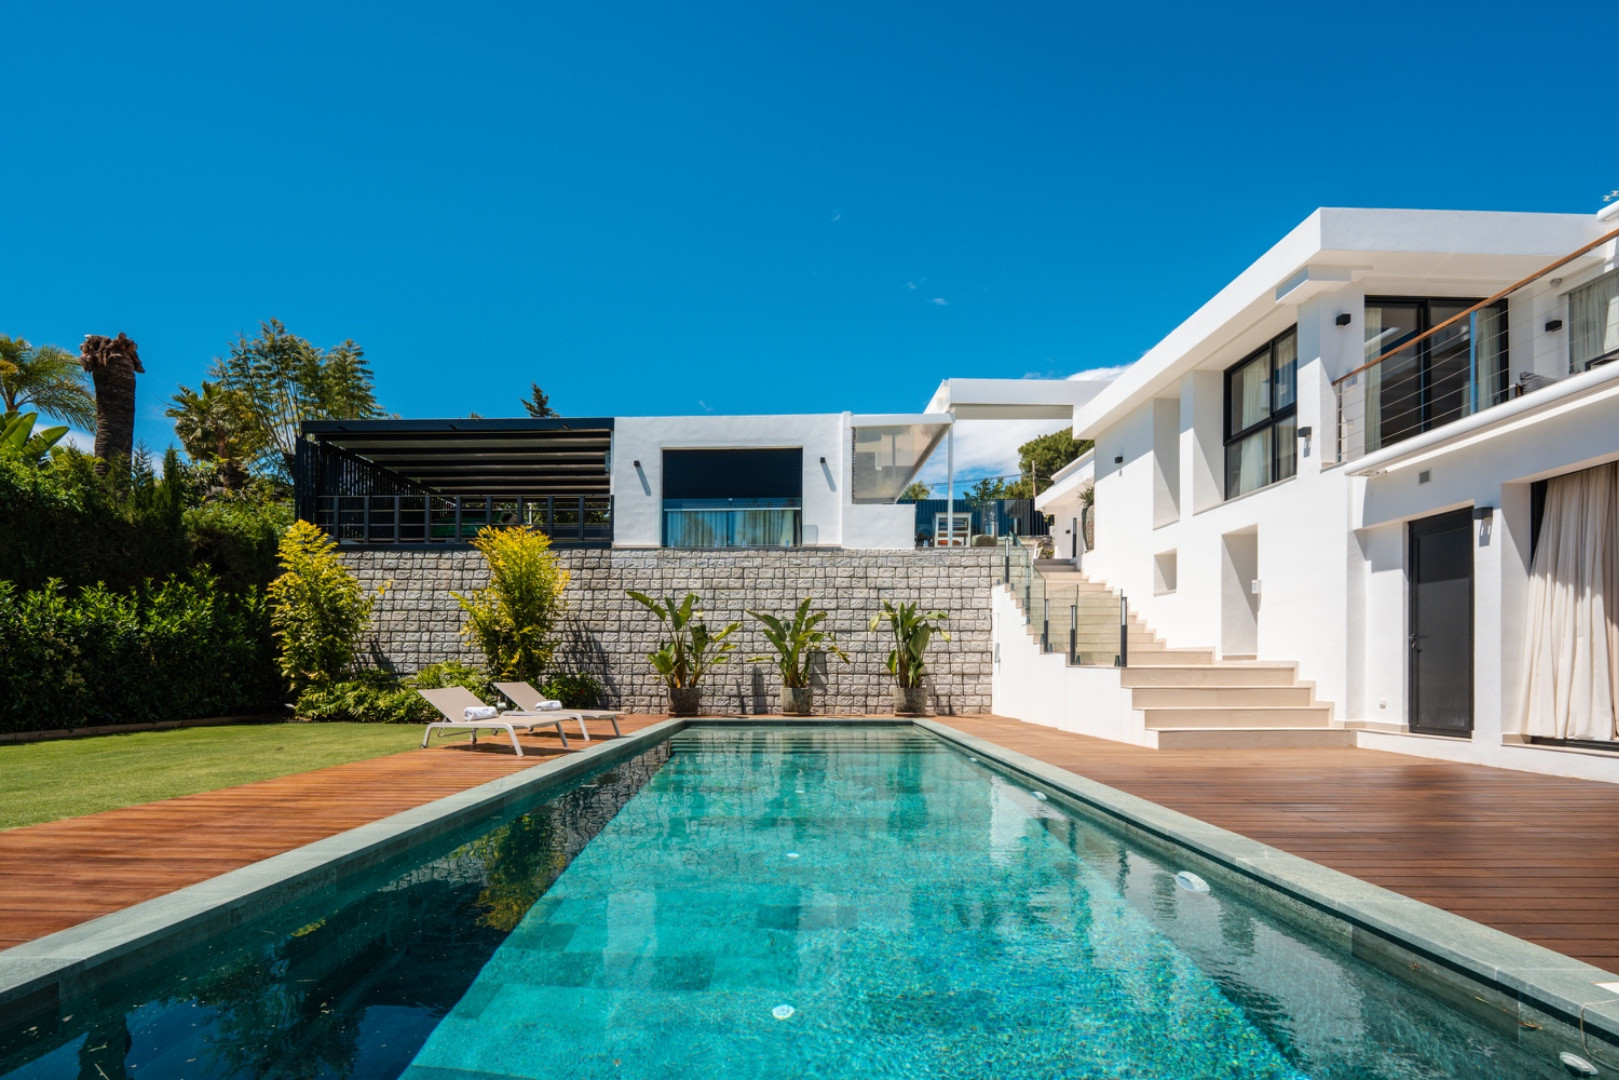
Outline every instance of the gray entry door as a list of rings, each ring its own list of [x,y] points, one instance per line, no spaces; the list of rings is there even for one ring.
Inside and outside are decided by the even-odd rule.
[[[1410,729],[1431,734],[1469,735],[1473,726],[1473,525],[1469,509],[1415,521],[1409,527],[1409,619]]]

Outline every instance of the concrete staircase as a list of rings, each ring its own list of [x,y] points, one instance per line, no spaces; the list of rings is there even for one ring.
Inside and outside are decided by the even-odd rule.
[[[1128,662],[1118,674],[1144,724],[1147,744],[1166,749],[1353,746],[1353,732],[1333,723],[1332,705],[1316,701],[1313,684],[1299,680],[1294,663],[1245,660],[1215,660],[1212,649],[1170,648],[1131,610],[1128,622]],[[1090,581],[1067,563],[1040,561],[1035,564],[1050,599],[1050,652],[1067,653],[1071,605],[1076,610],[1075,651],[1081,665],[1104,666],[1115,664],[1120,648],[1120,598],[1103,583]],[[1037,637],[1043,630],[1039,613],[1026,624],[1026,632]],[[1023,594],[1013,589],[1021,607]]]

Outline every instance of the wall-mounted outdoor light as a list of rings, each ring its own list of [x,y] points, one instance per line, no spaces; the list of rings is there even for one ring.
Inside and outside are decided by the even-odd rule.
[[[637,469],[641,469],[641,460],[637,459],[633,461],[633,467]]]
[[[1488,522],[1492,521],[1495,507],[1488,505],[1477,506],[1477,505],[1472,508],[1472,517],[1474,521]]]
[[[1344,312],[1337,315],[1335,321],[1335,325],[1341,327],[1350,325],[1352,318],[1350,313]]]
[[[1121,454],[1114,457],[1114,464],[1118,465],[1124,463],[1124,458]]]
[[[1559,319],[1554,319],[1547,321],[1544,325],[1545,331],[1549,333],[1561,330],[1563,326],[1563,320]]]
[[[827,459],[822,455],[819,460],[820,464],[824,466],[827,462]]]

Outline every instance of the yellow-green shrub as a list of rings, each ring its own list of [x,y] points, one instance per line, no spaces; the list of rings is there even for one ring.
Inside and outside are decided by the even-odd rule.
[[[570,577],[551,550],[548,536],[526,527],[484,528],[473,539],[473,545],[486,559],[490,575],[489,585],[466,595],[454,594],[468,618],[461,632],[483,651],[489,671],[497,679],[525,680],[539,686],[555,652],[554,628],[565,606],[563,594]]]

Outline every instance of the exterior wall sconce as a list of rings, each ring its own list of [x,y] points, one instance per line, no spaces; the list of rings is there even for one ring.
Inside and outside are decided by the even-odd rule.
[[[819,459],[819,463],[824,466],[827,462],[827,460],[823,455]]]
[[[1337,315],[1335,319],[1335,325],[1341,327],[1350,325],[1352,318],[1351,313],[1345,312]]]
[[[1123,464],[1124,460],[1123,455],[1116,455],[1113,460],[1115,465]]]
[[[1561,330],[1564,324],[1562,319],[1553,319],[1548,321],[1544,325],[1544,330],[1549,333]]]
[[[1483,522],[1491,522],[1493,518],[1495,507],[1488,505],[1479,506],[1475,505],[1472,510],[1472,516],[1473,520]]]
[[[641,468],[641,462],[638,458],[632,462],[634,468],[639,469]]]

